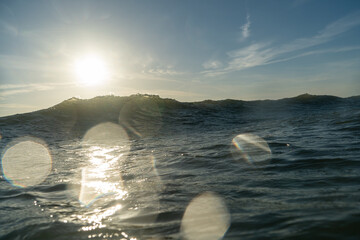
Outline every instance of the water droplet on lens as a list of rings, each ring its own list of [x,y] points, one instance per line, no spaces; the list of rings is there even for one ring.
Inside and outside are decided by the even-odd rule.
[[[262,138],[256,135],[252,134],[241,134],[232,139],[232,144],[236,147],[236,151],[233,152],[235,158],[239,158],[239,157],[250,163],[255,163],[263,161],[269,159],[271,156],[271,150],[266,141]]]
[[[50,154],[45,144],[40,139],[34,138],[21,138],[9,144],[10,147],[8,148],[3,156],[2,161],[2,169],[5,179],[13,185],[19,187],[25,187],[37,185],[45,180],[51,171],[52,165],[52,159]]]
[[[182,220],[181,225],[181,233],[185,239],[210,240],[217,240],[222,238],[230,226],[230,215],[226,206],[224,202],[221,197],[214,193],[210,192],[206,192],[193,199],[187,207]]]
[[[82,143],[84,144],[88,144],[98,146],[104,146],[108,147],[113,146],[117,146],[124,147],[124,151],[125,150],[129,151],[130,147],[128,143],[128,136],[126,132],[120,125],[113,123],[109,122],[105,122],[97,125],[88,130],[84,136],[83,139]]]

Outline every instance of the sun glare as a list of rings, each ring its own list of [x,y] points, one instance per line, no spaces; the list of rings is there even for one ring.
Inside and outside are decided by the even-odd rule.
[[[94,55],[90,55],[77,59],[75,62],[74,67],[75,73],[79,82],[83,85],[92,86],[102,84],[109,76],[109,72],[107,67],[105,63],[100,57]]]

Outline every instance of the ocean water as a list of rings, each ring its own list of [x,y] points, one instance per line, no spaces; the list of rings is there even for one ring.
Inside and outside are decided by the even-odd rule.
[[[0,118],[1,149],[0,208],[0,239],[243,239],[358,239],[360,235],[360,97],[345,98],[306,95],[274,101],[244,101],[230,100],[181,103],[171,99],[163,99],[156,96],[137,95],[128,97],[105,96],[88,100],[70,99],[51,108],[31,113]]]

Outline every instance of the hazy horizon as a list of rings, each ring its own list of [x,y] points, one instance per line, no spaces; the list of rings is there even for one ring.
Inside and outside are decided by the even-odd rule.
[[[34,111],[50,107],[72,97],[89,98],[111,94],[125,96],[139,93],[159,95],[164,98],[172,98],[182,102],[228,99],[250,100],[279,99],[296,96],[306,93],[317,95],[329,95],[348,97],[360,95],[360,43],[360,1],[320,1],[304,0],[282,1],[126,1],[1,1],[0,9],[0,116]]]

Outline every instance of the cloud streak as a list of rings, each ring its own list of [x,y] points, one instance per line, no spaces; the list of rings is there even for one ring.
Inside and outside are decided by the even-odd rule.
[[[16,36],[20,33],[19,32],[18,28],[17,28],[9,23],[2,20],[0,20],[0,32],[6,33],[10,35]]]
[[[74,85],[71,83],[47,83],[41,84],[43,83],[39,83],[35,84],[6,84],[0,85],[0,97],[2,97],[23,93],[27,93],[41,91],[45,91],[55,89],[56,87]]]
[[[8,55],[0,54],[0,67],[7,69],[27,70],[45,72],[63,72],[64,70],[64,66],[53,64],[51,62],[43,60],[26,57],[12,55]]]
[[[160,76],[169,76],[180,75],[184,73],[179,72],[175,70],[174,70],[172,66],[167,66],[165,67],[155,67],[150,69],[146,72],[147,71],[143,71],[146,73],[152,74]]]
[[[23,104],[9,103],[3,103],[5,104],[0,103],[0,107],[3,108],[7,108],[14,109],[12,108],[19,109],[31,109],[35,108],[35,106]]]
[[[223,65],[220,61],[216,60],[210,60],[206,62],[203,65],[204,68],[207,69],[217,69],[223,66]]]
[[[254,43],[246,47],[228,52],[228,65],[220,69],[208,70],[203,73],[209,76],[215,76],[258,66],[266,65],[274,63],[286,61],[297,58],[314,54],[321,54],[333,52],[337,52],[354,50],[358,50],[359,46],[336,49],[330,49],[319,51],[309,51],[306,49],[331,41],[343,33],[348,31],[351,29],[360,25],[360,11],[346,16],[326,26],[322,31],[310,38],[303,38],[297,39],[287,44],[275,46],[270,42]]]
[[[242,25],[240,29],[241,29],[241,34],[239,38],[239,41],[243,41],[249,37],[250,35],[250,27],[251,23],[250,19],[250,15],[247,15],[246,22],[244,25]]]

